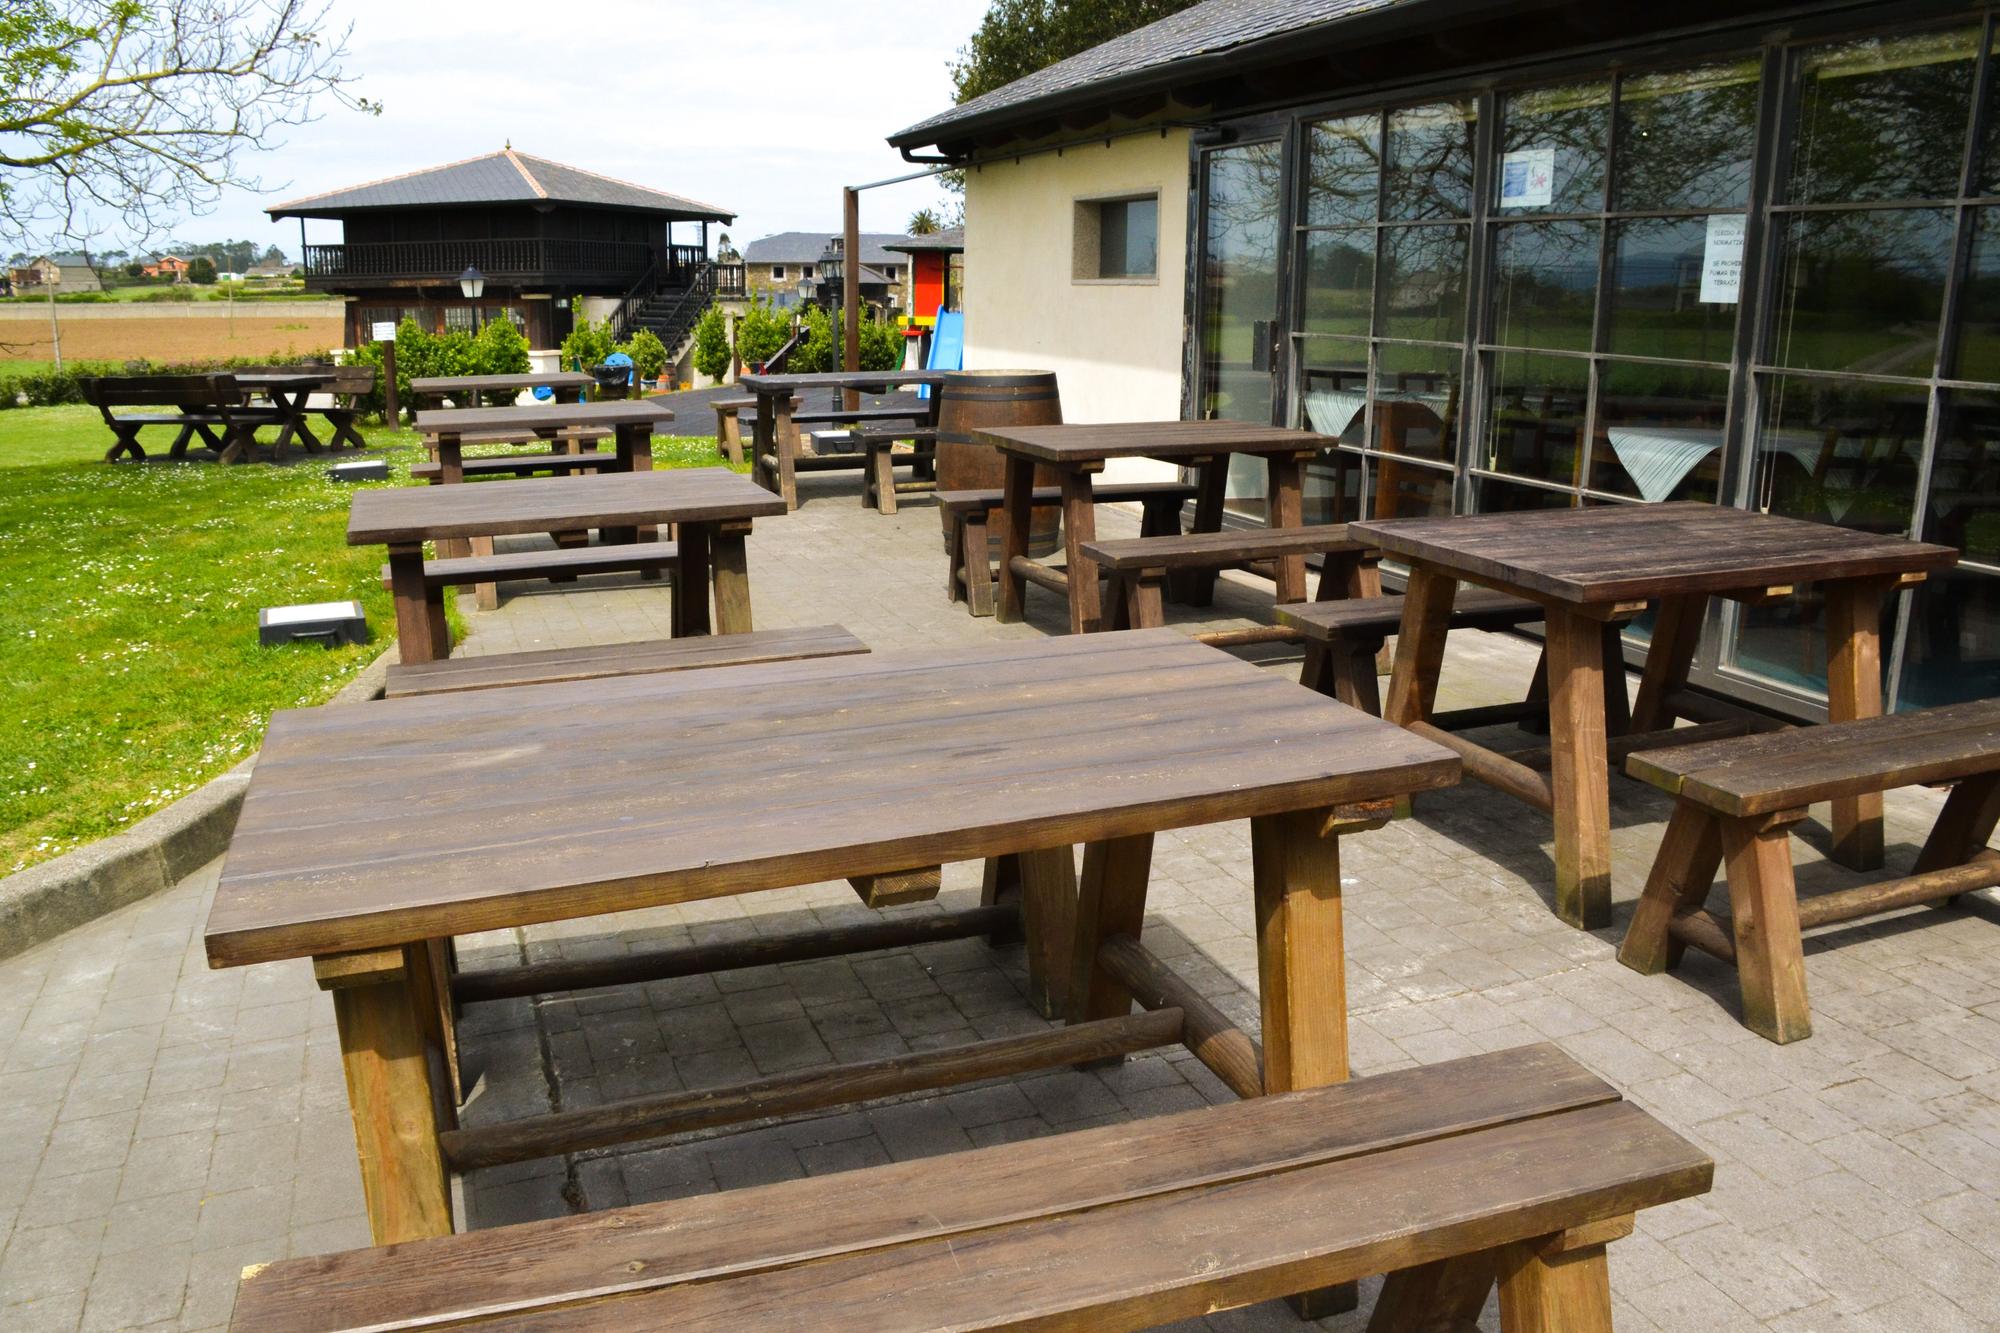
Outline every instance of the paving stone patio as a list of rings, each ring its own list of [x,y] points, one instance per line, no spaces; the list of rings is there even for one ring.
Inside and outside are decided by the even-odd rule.
[[[1676,977],[1638,977],[1612,957],[1667,814],[1651,788],[1613,783],[1618,919],[1610,930],[1576,933],[1552,917],[1548,825],[1476,785],[1421,800],[1416,818],[1345,842],[1352,1060],[1360,1074],[1552,1039],[1716,1157],[1711,1195],[1641,1215],[1638,1233],[1611,1248],[1619,1329],[1940,1330],[2000,1327],[2000,912],[1990,895],[1819,934],[1807,944],[1815,1036],[1780,1049],[1742,1029],[1724,968],[1695,953]],[[331,1010],[303,962],[209,972],[200,933],[218,865],[0,967],[0,1329],[208,1328],[225,1324],[243,1265],[367,1243]],[[1020,952],[966,942],[471,1008],[464,1030],[473,1123],[655,1090],[718,1084],[837,1059],[865,1058],[1031,1029]],[[1055,1073],[794,1121],[478,1172],[461,1182],[460,1224],[476,1227],[847,1169],[1196,1106],[1229,1095],[1185,1055],[1140,1057],[1108,1071]],[[945,603],[938,519],[926,503],[888,519],[860,509],[852,475],[802,478],[802,510],[758,526],[750,551],[756,617],[766,627],[839,621],[880,650],[1059,632],[1056,601],[1036,596],[1033,624],[1002,627]],[[1247,1027],[1257,1021],[1247,827],[1223,824],[1158,839],[1145,942]],[[467,967],[731,938],[868,916],[843,883],[463,939]],[[657,584],[595,585],[566,592],[521,592],[471,621],[468,653],[666,635],[668,595]],[[1521,640],[1467,633],[1453,639],[1440,698],[1445,706],[1498,702],[1524,687],[1535,655]],[[1905,870],[1939,802],[1923,791],[1890,798],[1891,862]],[[1269,594],[1227,585],[1205,620],[1258,614]],[[1211,1317],[1217,1329],[1296,1327],[1277,1305]],[[1857,882],[1803,847],[1803,885]],[[944,902],[976,893],[976,866],[949,867]],[[1326,1328],[1360,1329],[1374,1290],[1364,1283],[1362,1313],[1325,1321]],[[1296,670],[1296,654],[1272,650],[1270,669]]]

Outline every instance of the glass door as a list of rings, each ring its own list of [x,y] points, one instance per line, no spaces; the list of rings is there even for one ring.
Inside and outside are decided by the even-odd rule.
[[[1197,343],[1196,416],[1269,424],[1276,421],[1280,299],[1280,250],[1283,192],[1283,144],[1274,139],[1210,150],[1202,154]],[[1265,471],[1260,461],[1238,457],[1232,463],[1227,502],[1228,510],[1261,520],[1266,512]]]

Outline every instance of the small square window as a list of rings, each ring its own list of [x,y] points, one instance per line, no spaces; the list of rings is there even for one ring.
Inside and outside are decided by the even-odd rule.
[[[783,281],[786,277],[786,271],[783,265],[773,265],[771,269],[771,277],[773,281]]]
[[[807,265],[802,268],[802,277],[806,279],[811,279],[814,275],[813,266]]]
[[[1077,202],[1075,225],[1073,277],[1082,281],[1156,278],[1158,270],[1158,194]]]

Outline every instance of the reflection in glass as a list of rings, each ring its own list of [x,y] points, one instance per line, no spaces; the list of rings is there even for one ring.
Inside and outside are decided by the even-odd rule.
[[[1626,220],[1613,224],[1612,290],[1607,350],[1628,355],[1692,360],[1727,361],[1732,353],[1738,306],[1700,300],[1707,229],[1707,217]]]
[[[1758,437],[1755,488],[1757,506],[1770,512],[1884,534],[1910,532],[1928,403],[1925,387],[1836,379],[1772,376],[1767,383],[1763,420]]]
[[[1365,438],[1368,375],[1368,345],[1361,341],[1303,338],[1298,343],[1301,372],[1300,396],[1303,428],[1338,438],[1344,446],[1361,447]]]
[[[1368,335],[1374,296],[1374,231],[1373,227],[1307,232],[1305,243],[1303,316],[1300,328],[1306,333]]]
[[[1620,87],[1614,206],[1622,210],[1741,207],[1748,200],[1757,108],[1759,65],[1754,59],[1626,78]]]
[[[1528,91],[1507,96],[1502,116],[1502,158],[1496,173],[1497,206],[1504,215],[1532,212],[1595,212],[1603,206],[1605,153],[1609,124],[1609,85],[1601,82]]]
[[[1342,449],[1322,454],[1307,465],[1303,482],[1303,522],[1308,525],[1344,523],[1362,518],[1363,460],[1359,454]]]
[[[1957,196],[1970,107],[1978,39],[1976,27],[1900,37],[1872,37],[1816,48],[1805,55],[1788,199],[1794,203],[1831,203]]]
[[[1309,149],[1306,217],[1307,225],[1332,225],[1375,221],[1377,213],[1380,117],[1373,113],[1320,122],[1311,127]]]
[[[1382,228],[1383,293],[1377,330],[1380,336],[1455,342],[1463,337],[1465,321],[1467,248],[1469,228],[1435,225]]]
[[[1479,477],[1477,485],[1477,513],[1489,513],[1549,509],[1564,509],[1576,507],[1576,499],[1571,493],[1505,482],[1491,477]]]
[[[1957,378],[2000,383],[2000,209],[1977,208],[1968,270],[1960,284],[1959,344],[1955,360]]]
[[[1493,394],[1488,413],[1486,468],[1568,485],[1577,485],[1588,390],[1588,363],[1581,359],[1526,353],[1495,353],[1493,360]]]
[[[1218,150],[1205,154],[1206,188],[1200,299],[1200,416],[1269,423],[1272,409],[1272,384],[1267,355],[1259,346],[1259,335],[1267,332],[1276,312],[1276,264],[1280,232],[1278,209],[1281,153],[1278,144],[1269,141]]]
[[[1813,694],[1826,694],[1826,630],[1824,601],[1816,584],[1800,590],[1791,597],[1769,605],[1747,605],[1742,608],[1730,660],[1735,666],[1775,682]],[[1881,626],[1884,687],[1892,655],[1886,648],[1892,643],[1899,598],[1885,597]]]
[[[2000,393],[1948,390],[1941,394],[1938,437],[1930,474],[1923,540],[1957,547],[1967,559],[2000,565]]]
[[[1774,361],[1792,367],[1925,377],[1934,370],[1944,283],[1952,242],[1952,214],[1939,208],[1799,214],[1787,219],[1780,263]]]
[[[1468,217],[1470,213],[1476,132],[1476,102],[1466,99],[1392,111],[1387,118],[1386,145],[1387,177],[1384,190],[1383,219],[1398,220]]]
[[[1368,513],[1375,519],[1447,516],[1452,513],[1452,475],[1449,470],[1396,459],[1373,457],[1367,460],[1368,482]]]
[[[1598,223],[1576,221],[1509,225],[1495,229],[1493,259],[1494,341],[1510,346],[1589,350],[1591,342],[1595,305],[1600,227]]]
[[[1370,447],[1388,454],[1427,459],[1448,465],[1455,461],[1462,352],[1452,349],[1383,344],[1378,350]]]
[[[1961,567],[1933,573],[1915,589],[1898,691],[1898,709],[1919,708],[2000,696],[2000,576]]]
[[[1605,492],[1649,501],[1686,500],[1715,501],[1718,497],[1730,376],[1727,371],[1605,360],[1599,366],[1596,436],[1590,458],[1590,487]]]

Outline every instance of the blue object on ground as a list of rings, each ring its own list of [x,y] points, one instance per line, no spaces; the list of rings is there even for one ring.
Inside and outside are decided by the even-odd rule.
[[[548,401],[553,399],[554,391],[547,386],[534,386],[531,391],[534,398],[541,401]]]
[[[632,372],[633,362],[628,354],[621,352],[614,352],[606,356],[602,364],[608,366],[621,366],[627,369],[626,382],[628,386],[634,381]]]
[[[961,311],[939,311],[932,332],[931,349],[925,369],[950,371],[963,369],[964,316]],[[931,386],[925,385],[918,388],[919,399],[929,399]]]

